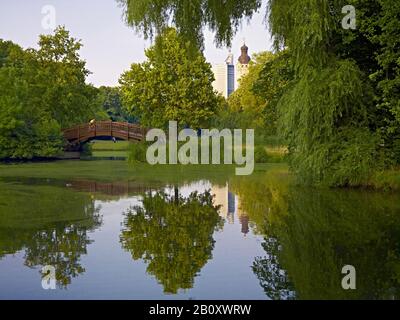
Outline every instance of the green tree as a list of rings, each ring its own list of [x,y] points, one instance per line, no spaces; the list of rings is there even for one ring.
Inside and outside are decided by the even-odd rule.
[[[276,51],[289,50],[293,79],[280,95],[277,105],[277,116],[281,132],[289,144],[291,167],[303,183],[335,186],[358,185],[368,178],[372,172],[400,160],[399,89],[400,84],[399,51],[400,28],[399,21],[400,5],[395,0],[331,0],[325,1],[309,0],[269,0],[267,10],[269,26],[275,41]],[[180,32],[190,38],[190,32],[194,31],[192,38],[194,42],[201,43],[202,28],[207,25],[216,32],[216,41],[220,44],[229,44],[238,23],[245,17],[249,18],[261,5],[261,1],[229,1],[218,4],[208,1],[166,1],[155,5],[153,1],[124,1],[127,22],[147,34],[158,32],[167,26],[170,20]],[[357,11],[357,27],[354,31],[342,29],[343,14],[341,9],[346,5],[353,5]]]
[[[264,114],[266,111],[267,105],[267,101],[260,96],[255,94],[253,88],[260,75],[260,73],[267,62],[272,59],[273,55],[271,52],[262,52],[258,54],[255,54],[249,68],[249,73],[239,80],[239,86],[235,92],[228,98],[229,110],[231,112],[236,112],[241,113],[244,119],[250,119],[241,127],[263,128],[265,124]]]
[[[30,49],[25,50],[14,44],[0,40],[0,158],[18,158],[29,159],[35,157],[49,157],[54,156],[61,152],[64,144],[61,129],[80,123],[85,122],[95,117],[101,109],[97,97],[97,89],[84,83],[89,72],[85,69],[85,62],[80,59],[78,51],[81,47],[81,43],[75,39],[70,37],[69,32],[63,27],[58,27],[54,34],[40,37],[38,50]]]
[[[398,88],[399,70],[396,58],[399,34],[398,19],[393,18],[400,13],[400,6],[392,0],[368,1],[341,1],[313,2],[307,7],[300,1],[270,1],[270,25],[276,40],[276,47],[289,47],[294,64],[296,80],[280,101],[280,107],[283,131],[291,144],[292,166],[304,180],[314,183],[325,183],[329,185],[357,185],[374,171],[399,159],[396,150],[400,127],[396,117],[396,106],[398,102]],[[356,8],[357,26],[356,30],[346,30],[342,28],[341,22],[343,18],[342,7],[350,4]]]
[[[40,88],[37,81],[40,76],[40,71],[39,64],[32,49],[25,51],[16,45],[12,45],[6,58],[3,58],[3,64],[0,71],[0,158],[31,158],[37,156],[49,156],[56,155],[61,149],[63,142],[61,136],[61,128],[57,121],[53,119],[48,111],[43,106]]]
[[[278,106],[281,129],[289,144],[291,165],[302,182],[335,186],[358,185],[376,168],[378,156],[377,149],[379,138],[370,128],[369,114],[373,111],[372,99],[373,92],[365,74],[354,60],[341,58],[335,51],[337,46],[332,46],[342,31],[341,20],[341,2],[312,2],[308,7],[304,7],[304,2],[297,1],[270,1],[271,10],[270,19],[271,28],[276,40],[276,47],[288,46],[293,59],[295,80],[279,101]]]
[[[181,197],[175,188],[175,196],[170,196],[161,192],[155,194],[147,193],[143,200],[143,206],[138,206],[127,212],[121,237],[122,246],[131,253],[134,260],[142,259],[148,264],[147,273],[154,275],[163,286],[166,293],[176,294],[179,289],[189,289],[193,287],[194,278],[211,257],[214,245],[213,232],[222,226],[222,220],[218,214],[219,207],[213,206],[213,197],[209,191],[201,194],[193,193],[187,198]]]
[[[80,58],[79,51],[82,47],[82,42],[72,37],[69,32],[63,27],[58,27],[55,31],[53,35],[44,35],[40,36],[39,44],[40,48],[35,54],[39,63],[40,76],[39,81],[39,85],[41,90],[40,95],[43,106],[60,125],[63,129],[74,125],[86,122],[96,117],[97,113],[101,112],[101,106],[96,98],[98,93],[97,89],[92,86],[86,84],[86,78],[90,73],[86,68],[86,62]]]
[[[182,126],[190,126],[194,129],[206,124],[216,111],[219,101],[213,90],[212,84],[214,77],[211,68],[200,51],[191,52],[189,44],[179,37],[174,29],[168,29],[155,40],[155,45],[146,51],[147,61],[140,64],[133,64],[130,69],[121,76],[120,82],[124,105],[133,116],[137,117],[143,126],[162,128],[166,127],[169,121],[175,120]]]
[[[348,47],[359,47],[362,54],[355,52],[350,56],[356,60],[372,81],[375,93],[374,98],[376,109],[374,116],[374,127],[382,137],[384,148],[389,158],[394,160],[400,164],[400,49],[400,23],[399,19],[400,11],[400,5],[398,1],[389,0],[369,1],[365,2],[359,0],[352,3],[358,9],[358,28],[359,32],[356,38],[347,36]],[[361,39],[363,40],[360,46]]]
[[[107,87],[103,86],[99,88],[99,98],[103,107],[104,112],[108,115],[106,116],[113,121],[120,122],[135,122],[134,117],[128,115],[126,110],[123,106],[122,101],[120,89],[117,87]]]
[[[258,77],[253,84],[251,89],[257,97],[267,102],[266,108],[263,111],[263,117],[265,122],[264,127],[267,134],[277,134],[278,116],[278,104],[285,91],[289,88],[291,83],[294,79],[294,74],[291,61],[291,57],[287,49],[276,54],[270,59],[264,63]]]

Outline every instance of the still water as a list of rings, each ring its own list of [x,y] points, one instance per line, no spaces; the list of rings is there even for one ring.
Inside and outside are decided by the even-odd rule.
[[[224,181],[200,180],[170,184],[153,181],[141,182],[102,182],[78,179],[68,181],[52,179],[9,179],[0,181],[0,299],[289,299],[398,299],[400,286],[400,196],[395,194],[348,190],[340,191],[307,189],[291,186],[285,173],[266,170],[249,177],[227,177]],[[342,267],[351,264],[356,270],[356,290],[343,290],[342,285]],[[57,282],[56,290],[42,289],[42,266],[54,266]]]

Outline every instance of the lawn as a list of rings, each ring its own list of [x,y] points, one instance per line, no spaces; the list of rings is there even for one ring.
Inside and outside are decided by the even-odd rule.
[[[177,182],[182,183],[201,180],[208,180],[218,182],[225,182],[230,177],[234,176],[236,167],[232,165],[161,165],[153,166],[146,164],[130,164],[126,161],[93,161],[71,160],[67,161],[44,162],[38,163],[8,164],[0,164],[0,179],[29,178],[60,179],[60,180],[83,179],[87,179],[101,181],[134,181],[163,182],[172,183]],[[254,174],[268,170],[287,168],[285,164],[261,164],[256,166]]]
[[[115,143],[112,141],[106,141],[96,140],[91,143],[92,149],[94,151],[127,151],[129,148],[130,142],[124,141],[118,141]]]
[[[92,157],[97,158],[95,157],[103,158],[112,157],[116,157],[127,158],[128,156],[128,151],[130,143],[126,141],[118,141],[115,143],[112,141],[104,141],[96,140],[91,143]]]

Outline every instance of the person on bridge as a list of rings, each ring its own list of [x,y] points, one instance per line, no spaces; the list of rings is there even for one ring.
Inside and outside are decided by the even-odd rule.
[[[93,118],[89,123],[89,125],[90,129],[91,129],[95,128],[96,122],[95,118],[94,120]]]

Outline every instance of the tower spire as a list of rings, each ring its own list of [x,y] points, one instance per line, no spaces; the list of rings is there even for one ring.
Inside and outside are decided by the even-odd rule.
[[[249,64],[249,63],[251,59],[249,55],[248,54],[248,49],[249,49],[246,44],[245,39],[244,37],[243,42],[243,46],[241,48],[241,54],[238,60],[239,60],[240,63],[244,65]]]

